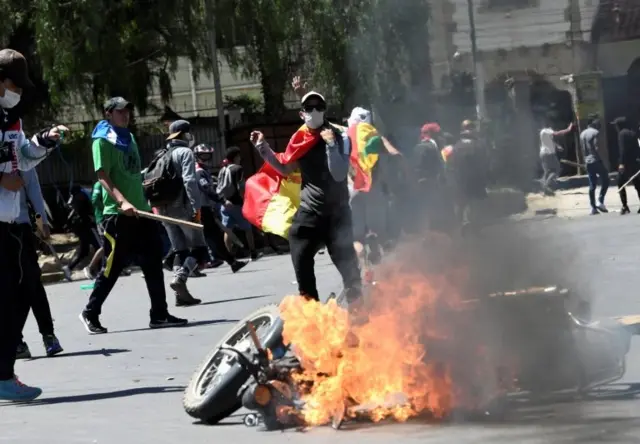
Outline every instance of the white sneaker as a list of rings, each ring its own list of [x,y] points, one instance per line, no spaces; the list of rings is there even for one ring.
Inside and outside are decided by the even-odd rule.
[[[95,280],[96,278],[96,277],[91,271],[90,267],[85,267],[83,270],[85,277],[90,280]]]

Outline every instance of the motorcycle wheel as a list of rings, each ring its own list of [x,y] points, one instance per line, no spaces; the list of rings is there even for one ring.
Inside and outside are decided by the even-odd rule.
[[[245,385],[251,376],[237,361],[236,357],[220,349],[221,346],[233,347],[244,352],[255,352],[255,348],[249,334],[246,323],[251,321],[264,348],[271,348],[281,343],[283,326],[278,306],[272,304],[258,309],[236,324],[211,351],[198,367],[191,379],[183,397],[183,405],[187,414],[208,424],[215,424],[229,416],[242,407],[241,400]]]

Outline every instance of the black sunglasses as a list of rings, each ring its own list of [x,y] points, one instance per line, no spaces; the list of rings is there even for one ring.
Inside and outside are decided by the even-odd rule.
[[[306,112],[312,112],[314,109],[318,111],[322,112],[326,111],[326,104],[322,103],[318,104],[313,104],[303,105],[302,109]]]

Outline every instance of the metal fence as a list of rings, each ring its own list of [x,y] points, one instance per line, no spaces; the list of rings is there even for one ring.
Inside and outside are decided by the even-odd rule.
[[[87,185],[92,184],[96,179],[93,165],[92,148],[92,141],[89,136],[80,140],[75,140],[71,146],[65,147],[38,166],[38,172],[41,184],[45,186],[49,185],[66,186],[71,183]],[[138,142],[143,167],[147,165],[151,160],[155,151],[165,146],[166,134],[163,134],[161,129],[155,126],[136,127],[135,134]],[[217,162],[221,163],[225,154],[218,148],[221,146],[219,132],[216,124],[204,123],[192,126],[192,133],[198,143],[211,143],[216,147],[215,154]]]

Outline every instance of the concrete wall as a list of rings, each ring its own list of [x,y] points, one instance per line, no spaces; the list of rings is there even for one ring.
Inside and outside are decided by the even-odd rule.
[[[635,59],[640,58],[640,40],[631,40],[627,41],[601,44],[597,46],[596,61],[598,69],[602,72],[604,77],[616,77],[626,75],[629,68]]]
[[[511,71],[532,71],[549,76],[551,81],[561,86],[560,77],[566,74],[593,69],[593,61],[589,50],[590,28],[597,8],[598,0],[502,0],[498,2],[490,0],[473,0],[477,47],[481,57],[485,81],[489,82],[498,75]],[[437,88],[443,86],[438,83],[451,66],[471,70],[471,40],[467,0],[432,0],[431,47],[433,58],[432,69]],[[452,56],[457,51],[462,55],[457,64],[452,60]],[[499,8],[496,3],[504,5]]]
[[[194,116],[194,109],[198,110],[199,116],[216,116],[214,86],[212,77],[201,76],[193,86],[195,90],[195,104],[192,95],[192,83],[188,59],[180,59],[177,71],[172,82],[173,94],[173,99],[168,105],[176,112],[187,117]],[[224,58],[220,57],[219,66],[223,96],[234,96],[245,94],[261,98],[260,83],[255,79],[247,79],[234,75]],[[75,104],[70,106],[62,112],[62,120],[69,122],[81,122],[101,117],[92,109],[88,109],[79,104],[81,100],[71,100]],[[154,87],[155,92],[149,98],[150,103],[158,107],[160,115],[164,106],[156,89]],[[147,118],[139,118],[140,121],[151,120],[157,120],[158,116],[150,109],[147,113],[154,115]]]

